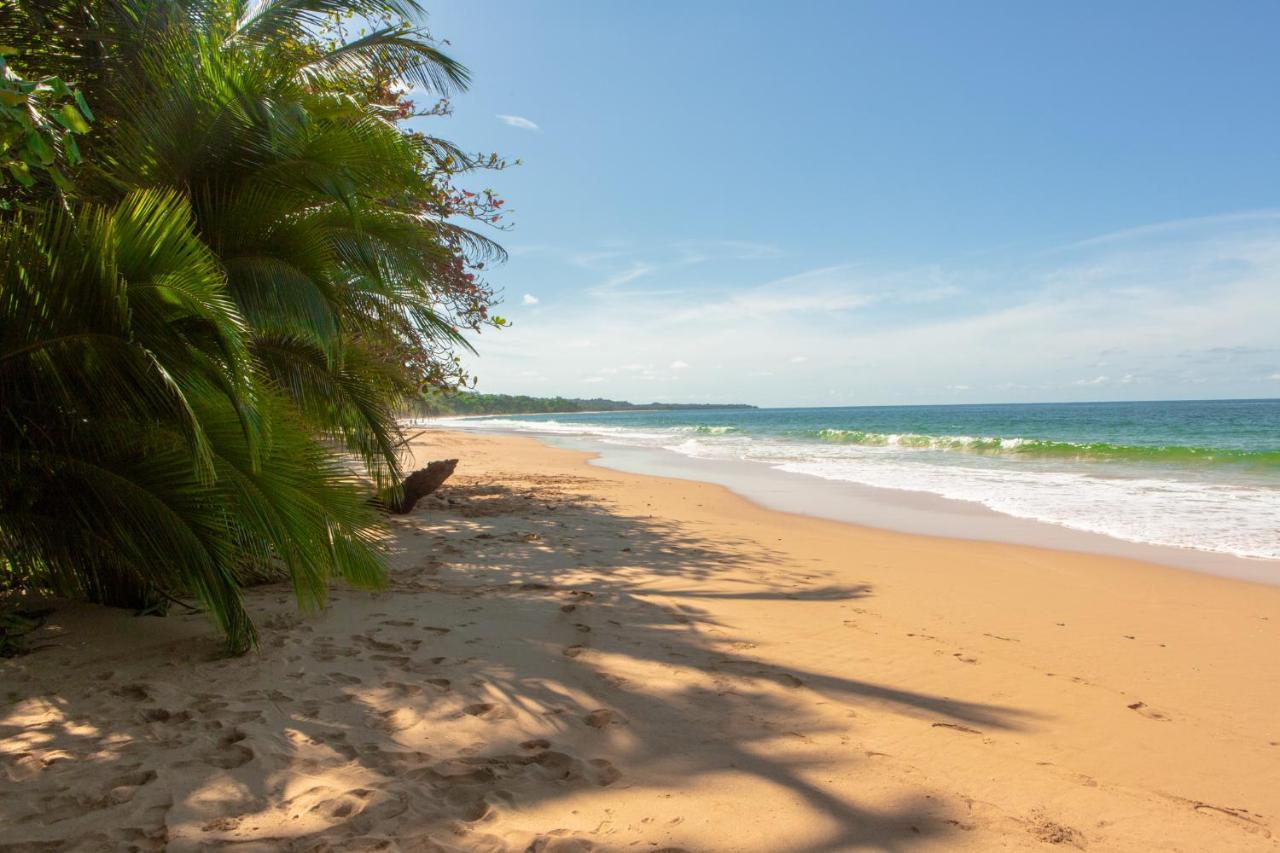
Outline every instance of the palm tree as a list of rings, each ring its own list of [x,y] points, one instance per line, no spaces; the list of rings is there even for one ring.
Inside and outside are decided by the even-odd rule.
[[[330,577],[374,586],[382,581],[377,522],[366,507],[364,490],[331,447],[356,454],[379,489],[400,481],[396,407],[442,367],[421,355],[467,345],[457,327],[484,320],[488,294],[469,279],[462,258],[501,254],[492,242],[447,220],[447,177],[474,164],[447,141],[401,131],[390,82],[403,79],[445,94],[466,84],[466,70],[445,56],[414,21],[422,12],[413,0],[20,0],[0,13],[0,37],[23,50],[24,70],[77,81],[97,116],[94,133],[81,139],[86,158],[71,193],[49,188],[50,202],[7,219],[0,230],[0,389],[9,412],[0,430],[0,538],[12,575],[105,601],[191,593],[200,597],[237,651],[251,644],[254,630],[240,603],[241,578],[274,566],[288,572],[302,605],[319,605]],[[326,23],[350,14],[383,22],[358,39],[334,39]]]

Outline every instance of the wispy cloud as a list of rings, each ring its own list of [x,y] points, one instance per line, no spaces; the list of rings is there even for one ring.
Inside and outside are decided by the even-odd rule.
[[[935,281],[940,273],[933,269],[891,274],[876,273],[857,265],[839,265],[815,269],[783,277],[755,287],[730,290],[717,298],[688,306],[675,314],[681,321],[714,319],[724,322],[745,318],[790,315],[828,315],[859,310],[877,304],[906,304],[941,301],[964,292],[958,285]]]
[[[540,131],[539,125],[527,118],[520,116],[499,114],[496,117],[507,125],[525,130],[536,131]]]
[[[1167,221],[1107,233],[1048,250],[1049,253],[1062,252],[1166,236],[1182,232],[1237,226],[1244,224],[1273,224],[1280,220],[1280,210],[1267,210],[1266,209]]]
[[[537,305],[540,301],[538,297],[528,293],[525,293],[522,298],[522,303],[527,306]]]
[[[542,390],[572,389],[584,373],[582,360],[620,366],[608,378],[608,396],[649,398],[658,387],[687,399],[787,404],[930,402],[961,392],[973,400],[1040,400],[1272,395],[1280,378],[1274,330],[1280,323],[1280,219],[1244,216],[1142,228],[1076,248],[1071,254],[1039,254],[1007,260],[891,267],[864,263],[836,264],[778,275],[788,256],[775,260],[691,265],[621,244],[547,257],[577,280],[579,298],[557,298],[555,314],[487,337],[475,367],[487,390],[520,391],[519,370],[534,368],[549,380]],[[672,352],[683,365],[724,365],[724,370],[678,368]],[[635,286],[642,279],[661,282],[663,291]],[[574,293],[556,280],[563,296]]]
[[[642,262],[633,262],[630,267],[610,276],[597,286],[588,291],[593,294],[598,295],[611,293],[637,279],[648,275],[654,271],[653,267]]]

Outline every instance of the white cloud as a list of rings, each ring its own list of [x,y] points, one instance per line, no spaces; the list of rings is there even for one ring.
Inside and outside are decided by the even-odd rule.
[[[951,377],[965,376],[966,399],[1024,401],[1272,395],[1280,376],[1274,330],[1280,323],[1280,219],[1258,216],[1144,229],[1079,246],[994,262],[886,267],[849,263],[776,275],[792,255],[737,267],[709,263],[681,267],[669,260],[640,260],[636,252],[612,244],[578,266],[571,252],[545,253],[558,294],[596,297],[556,300],[555,316],[536,324],[522,324],[478,340],[482,356],[469,365],[488,391],[521,391],[520,370],[534,368],[548,379],[539,392],[569,391],[598,364],[620,366],[607,380],[608,397],[655,400],[654,392],[679,384],[680,399],[777,405],[926,403],[949,399]],[[723,370],[679,370],[656,354],[679,351],[684,364],[725,365]],[[663,290],[623,287],[641,277],[661,278]],[[823,369],[781,370],[799,356],[808,358]],[[839,378],[838,399],[828,398],[834,376]]]
[[[971,386],[966,384],[952,384],[946,386],[946,390],[954,392],[962,392],[971,390]]]
[[[803,363],[808,361],[808,357],[804,355],[793,355],[789,360],[790,363],[797,364]]]
[[[498,114],[497,118],[510,126],[526,130],[535,131],[540,131],[539,125],[529,119],[519,116]]]
[[[610,276],[598,286],[589,291],[594,294],[598,295],[610,293],[635,280],[651,273],[655,269],[651,265],[641,262],[634,262],[629,268]]]
[[[1051,252],[1059,252],[1170,235],[1185,231],[1193,231],[1225,226],[1229,227],[1243,223],[1260,222],[1267,223],[1280,219],[1280,210],[1258,210],[1227,214],[1174,220],[1121,230],[1101,235],[1051,250]]]
[[[677,360],[670,363],[670,369],[685,369],[689,367],[689,364],[681,360]]]
[[[541,301],[535,296],[526,292],[522,298],[522,304],[529,306],[538,304]]]

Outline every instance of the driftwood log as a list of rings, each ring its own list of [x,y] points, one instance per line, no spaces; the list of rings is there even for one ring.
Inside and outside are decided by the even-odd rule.
[[[419,500],[435,491],[453,474],[458,462],[457,458],[430,462],[426,467],[416,470],[406,477],[402,485],[400,496],[398,500],[393,497],[393,493],[389,490],[383,493],[373,500],[374,504],[389,513],[404,514],[412,511]]]

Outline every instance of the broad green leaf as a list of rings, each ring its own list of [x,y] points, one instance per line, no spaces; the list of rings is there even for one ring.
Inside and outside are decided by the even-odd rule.
[[[55,185],[65,192],[69,192],[73,189],[73,185],[69,179],[55,166],[48,168],[48,171]],[[68,136],[68,140],[72,139]]]
[[[64,104],[56,115],[57,120],[68,129],[75,133],[88,133],[91,129],[89,124],[74,106],[70,104]]]
[[[38,132],[27,134],[26,141],[26,147],[39,162],[41,164],[46,166],[52,163],[55,157],[53,149],[44,138],[44,135]]]
[[[35,182],[30,173],[30,169],[26,163],[19,160],[10,163],[8,167],[10,172],[17,181],[24,186],[29,187],[33,186]]]
[[[81,163],[83,159],[78,144],[75,139],[74,135],[68,134],[63,140],[63,146],[67,161],[69,165],[77,165]]]
[[[74,93],[75,101],[84,117],[90,121],[94,121],[95,117],[82,94],[78,89]]]

